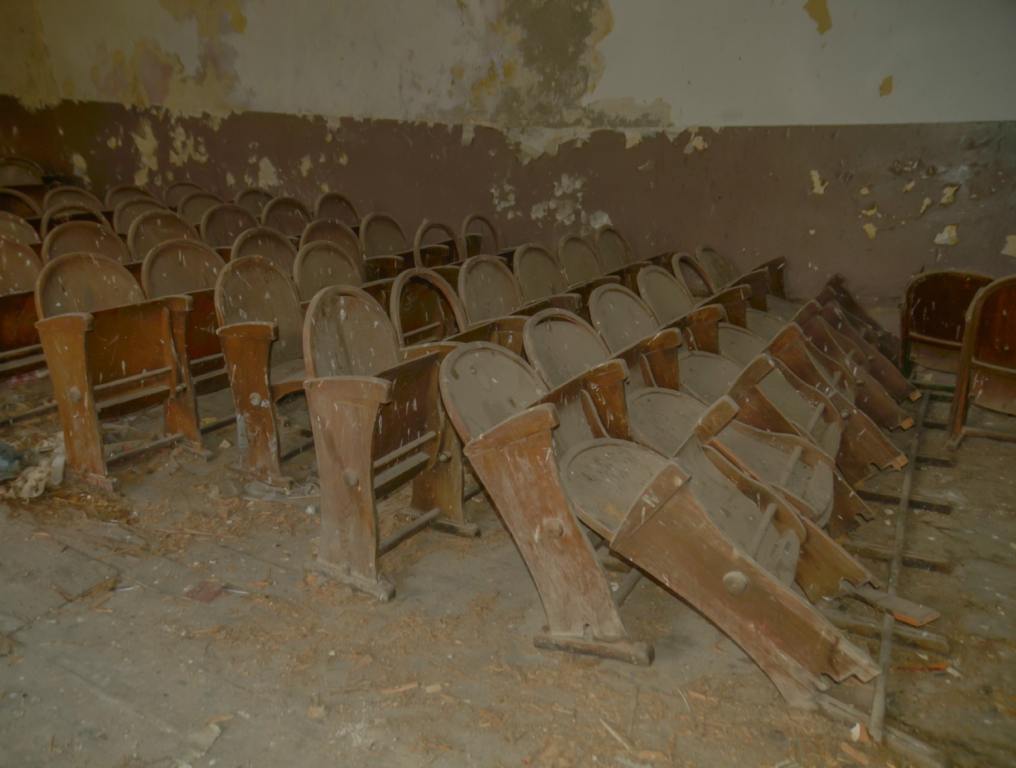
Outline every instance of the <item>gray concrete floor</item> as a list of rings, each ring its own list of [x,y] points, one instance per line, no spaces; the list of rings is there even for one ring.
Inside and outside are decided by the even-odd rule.
[[[871,744],[851,742],[849,725],[786,707],[762,672],[694,610],[645,579],[622,609],[632,633],[656,644],[656,663],[646,668],[537,650],[530,641],[543,619],[537,595],[510,538],[482,497],[469,504],[483,537],[467,541],[427,530],[384,558],[384,567],[397,586],[396,599],[384,605],[316,576],[307,566],[313,559],[317,522],[306,498],[283,502],[252,499],[229,468],[235,457],[230,429],[206,437],[214,457],[206,462],[179,450],[160,452],[117,472],[122,492],[115,496],[70,483],[33,502],[7,500],[0,510],[0,760],[3,766],[548,766],[771,766],[906,765],[906,760]],[[1016,668],[1014,664],[1015,446],[972,439],[961,448],[954,468],[922,467],[916,475],[915,492],[952,502],[953,513],[913,512],[910,546],[950,558],[952,574],[906,568],[900,593],[938,608],[943,617],[930,628],[949,637],[953,647],[946,657],[897,645],[889,686],[889,719],[945,751],[960,766],[1016,764]],[[876,520],[851,535],[890,543],[894,515],[876,505]],[[29,445],[56,430],[55,421],[40,421],[0,436]],[[872,687],[847,684],[836,694],[865,706]],[[208,603],[196,599],[192,590],[207,582],[227,588]],[[945,454],[942,433],[929,432],[926,452]],[[398,496],[384,505],[388,525],[406,499]],[[313,457],[297,458],[292,473],[307,477]],[[899,473],[877,478],[879,487],[899,487]],[[935,404],[932,417],[942,418],[946,405]],[[855,638],[877,656],[875,642]],[[868,563],[884,576],[884,564]]]

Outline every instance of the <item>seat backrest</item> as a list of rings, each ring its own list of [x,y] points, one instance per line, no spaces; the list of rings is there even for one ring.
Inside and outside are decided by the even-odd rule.
[[[259,219],[264,208],[274,197],[264,189],[252,187],[245,189],[238,194],[235,199],[236,203],[247,210]]]
[[[633,250],[629,242],[616,228],[608,224],[597,228],[595,236],[595,248],[600,258],[605,271],[613,272],[635,262]]]
[[[484,342],[474,342],[458,346],[447,354],[441,363],[440,386],[445,409],[463,442],[467,443],[509,418],[540,401],[547,393],[547,389],[530,366],[520,357],[504,347]]]
[[[275,322],[278,328],[278,336],[272,348],[271,363],[275,365],[302,357],[302,336],[303,314],[292,280],[271,261],[261,256],[245,256],[238,259],[232,258],[219,273],[215,288],[215,309],[220,326],[246,322]]]
[[[99,210],[93,208],[71,204],[66,205],[59,205],[46,209],[42,215],[39,227],[40,236],[44,239],[52,229],[60,224],[72,221],[90,221],[105,226],[109,226],[109,222]]]
[[[219,274],[225,263],[221,256],[205,244],[194,240],[180,239],[160,243],[150,250],[142,266],[141,283],[146,295],[150,298],[184,294],[214,288]]]
[[[461,226],[460,239],[464,242],[469,234],[481,234],[480,253],[498,254],[501,246],[499,232],[491,219],[481,213],[470,213],[464,219]],[[465,251],[462,256],[465,258]]]
[[[202,187],[194,183],[186,181],[180,181],[172,184],[167,187],[164,197],[166,204],[173,209],[178,211],[180,204],[185,197],[195,192],[201,192],[205,191]]]
[[[5,211],[0,211],[0,239],[12,240],[25,245],[32,245],[40,242],[39,236],[35,229],[26,221],[19,216]]]
[[[376,300],[360,288],[349,286],[329,286],[318,292],[308,306],[303,329],[304,356],[308,377],[351,376],[373,376],[398,364],[401,358],[396,331],[384,309]]]
[[[999,378],[1004,379],[1008,402],[1000,406],[991,402],[988,406],[1012,414],[1016,407],[1011,398],[1014,387],[1012,371],[1016,371],[1016,275],[1010,275],[993,281],[977,293],[968,312],[968,320],[972,325],[973,357],[977,362],[995,366],[1006,371]],[[980,400],[976,392],[975,385],[975,399]]]
[[[360,224],[359,235],[361,250],[367,257],[392,254],[406,251],[410,246],[401,226],[391,215],[380,212],[374,212],[366,215]]]
[[[204,191],[197,191],[187,195],[180,200],[178,207],[178,214],[193,228],[198,229],[206,212],[210,209],[222,203],[221,199],[215,194]]]
[[[167,209],[146,211],[137,216],[131,224],[127,236],[127,243],[132,261],[142,262],[150,249],[162,242],[178,239],[199,239],[197,232],[174,212]]]
[[[486,255],[477,255],[465,260],[459,271],[457,281],[458,294],[464,307],[468,321],[473,324],[511,314],[522,305],[522,295],[515,277],[502,260],[496,256]]]
[[[696,259],[709,276],[716,291],[726,287],[736,280],[740,275],[735,265],[728,258],[709,246],[701,246],[696,251]]]
[[[35,289],[36,311],[40,319],[57,315],[76,312],[94,312],[114,307],[145,302],[144,293],[131,273],[122,265],[104,256],[88,253],[69,253],[56,258],[46,263],[39,274]]]
[[[610,358],[610,352],[596,331],[586,322],[571,312],[551,308],[537,313],[527,320],[523,332],[524,345],[526,356],[543,379],[550,387],[555,388]]]
[[[201,218],[199,231],[202,239],[205,243],[214,248],[232,246],[238,236],[244,231],[258,226],[257,218],[246,209],[239,205],[231,203],[219,203],[207,208]]]
[[[568,282],[556,256],[542,246],[533,243],[523,245],[516,249],[513,256],[513,272],[517,280],[524,302],[529,303],[541,300],[554,295],[566,292],[568,288]]]
[[[962,342],[966,313],[978,291],[992,283],[992,278],[983,274],[967,271],[949,270],[922,273],[911,279],[905,289],[903,312],[904,344],[912,333],[951,343]]]
[[[42,266],[40,260],[29,246],[15,241],[0,238],[0,297],[16,293],[21,293],[34,290],[37,278]]]
[[[82,252],[102,255],[124,265],[131,261],[130,254],[124,242],[107,226],[91,221],[80,221],[74,220],[57,225],[46,236],[43,242],[41,253],[43,262],[48,262],[65,254]]]
[[[685,284],[694,297],[704,298],[714,294],[721,286],[714,286],[712,279],[696,257],[683,251],[672,254],[671,261],[672,272]]]
[[[47,191],[43,199],[43,212],[54,208],[65,207],[77,207],[100,212],[104,207],[102,201],[91,193],[81,188],[66,185],[53,187]]]
[[[346,224],[336,220],[328,219],[317,219],[306,226],[300,238],[300,246],[302,247],[308,243],[319,241],[327,241],[335,244],[350,253],[357,255],[361,254],[359,241],[355,232]]]
[[[299,296],[302,301],[309,301],[323,288],[330,286],[361,286],[364,280],[361,262],[358,253],[350,253],[348,249],[329,241],[322,240],[308,243],[301,248],[296,257],[293,274]]]
[[[120,201],[113,210],[113,223],[114,231],[121,235],[126,235],[129,231],[131,225],[138,216],[149,211],[167,210],[164,205],[149,197],[132,197]]]
[[[315,215],[317,219],[342,222],[351,227],[358,225],[360,220],[358,212],[352,201],[348,197],[337,192],[325,192],[319,196],[315,204]]]
[[[0,188],[0,211],[5,211],[16,215],[22,218],[32,218],[41,216],[42,212],[39,206],[32,198],[16,189],[6,188]]]
[[[418,228],[414,236],[413,246],[414,256],[414,265],[420,267],[434,267],[442,264],[429,262],[429,254],[423,251],[423,247],[429,244],[439,244],[448,246],[448,250],[443,257],[442,263],[453,264],[462,262],[466,257],[466,247],[464,242],[449,225],[440,222],[424,219]]]
[[[37,163],[23,158],[13,157],[0,158],[0,186],[35,186],[43,183],[44,171]]]
[[[105,196],[105,206],[107,210],[115,210],[118,205],[128,200],[143,199],[154,200],[153,196],[146,190],[138,186],[132,185],[118,185],[108,189]]]
[[[592,324],[601,335],[612,352],[618,352],[656,333],[659,329],[660,323],[650,307],[639,297],[626,288],[616,284],[607,284],[598,287],[591,292],[588,304]]]
[[[296,250],[290,240],[283,233],[265,226],[259,226],[243,232],[237,237],[232,246],[231,259],[255,255],[263,257],[271,261],[283,272],[287,275],[292,275],[296,257]]]
[[[280,196],[274,198],[265,205],[261,214],[261,221],[263,225],[277,230],[288,237],[299,237],[312,217],[304,204],[292,196]]]
[[[681,317],[692,311],[697,303],[684,283],[676,278],[672,273],[658,266],[648,266],[640,269],[636,279],[640,296],[649,306],[662,323],[668,323]]]
[[[558,258],[567,280],[570,285],[585,283],[593,280],[603,274],[604,270],[597,254],[591,243],[586,238],[571,233],[561,238],[558,245]]]
[[[417,268],[411,268],[400,273],[393,281],[389,312],[401,346],[440,340],[465,330],[468,324],[464,309],[454,290],[442,277],[432,270]]]

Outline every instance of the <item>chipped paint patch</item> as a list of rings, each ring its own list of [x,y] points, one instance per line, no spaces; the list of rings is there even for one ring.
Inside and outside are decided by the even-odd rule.
[[[937,245],[955,245],[959,242],[957,225],[953,224],[949,224],[944,227],[942,231],[935,235],[934,242]]]
[[[829,181],[823,181],[823,180],[818,170],[810,170],[811,190],[811,195],[823,195],[828,185]]]
[[[860,196],[867,196],[871,194],[871,189],[867,186],[862,186],[859,191]]]
[[[877,204],[873,204],[873,205],[861,211],[862,215],[867,217],[871,217],[876,215],[880,215],[879,213]]]
[[[919,218],[921,216],[932,206],[933,202],[930,197],[925,197],[922,202],[920,210],[918,214]]]
[[[169,152],[169,161],[172,166],[182,166],[191,161],[202,164],[206,164],[209,158],[203,139],[189,134],[183,126],[178,123],[173,126],[171,134],[171,144]]]
[[[885,97],[889,95],[893,92],[894,85],[893,76],[889,75],[882,79],[879,85],[879,93],[880,97]]]
[[[508,211],[507,218],[512,218],[516,215],[513,210],[516,204],[516,189],[508,182],[503,182],[499,185],[495,184],[490,187],[490,191],[494,208],[498,212]]]
[[[303,178],[307,178],[313,166],[313,161],[309,155],[304,155],[300,160],[298,168],[301,175]]]
[[[916,183],[913,179],[905,184],[902,189],[902,193],[908,193],[914,189]]]
[[[693,129],[691,137],[685,146],[683,151],[685,155],[690,154],[696,151],[704,151],[709,145],[702,136],[698,134]]]
[[[1000,253],[1010,257],[1016,257],[1016,234],[1010,234],[1006,236],[1006,240]]]
[[[945,206],[951,205],[955,200],[955,195],[959,188],[959,185],[950,185],[943,188],[940,200],[940,205]]]
[[[73,153],[71,156],[73,171],[74,175],[84,181],[86,185],[90,185],[90,178],[88,172],[88,167],[87,162],[83,156],[79,153]]]
[[[608,213],[602,210],[598,210],[589,215],[588,222],[590,226],[595,229],[599,229],[600,227],[613,225],[611,219]]]
[[[138,186],[144,186],[152,180],[152,174],[158,171],[159,167],[157,154],[159,146],[159,142],[155,135],[149,120],[143,119],[139,123],[139,132],[132,132],[131,136],[137,152],[139,166],[134,174],[133,183]]]
[[[803,6],[804,10],[815,23],[819,34],[825,34],[832,26],[831,16],[828,7],[827,0],[807,0]]]
[[[279,187],[280,181],[276,168],[270,159],[266,157],[262,157],[258,162],[258,167],[257,186],[268,189]]]
[[[862,225],[862,228],[869,239],[874,240],[876,237],[878,229],[876,225],[870,222],[869,222]]]

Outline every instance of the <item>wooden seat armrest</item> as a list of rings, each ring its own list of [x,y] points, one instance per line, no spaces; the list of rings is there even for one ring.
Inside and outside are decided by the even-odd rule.
[[[306,379],[303,384],[304,390],[308,392],[315,391],[328,393],[330,400],[334,403],[362,404],[366,403],[376,405],[387,403],[391,399],[392,382],[386,378],[363,376],[335,376]]]
[[[768,270],[764,269],[758,269],[742,276],[735,281],[734,286],[747,286],[751,288],[751,293],[749,301],[752,308],[762,311],[768,311],[768,304],[766,298],[769,292],[769,283],[770,279]]]
[[[408,361],[432,354],[436,355],[438,362],[447,354],[458,346],[456,342],[442,341],[436,342],[427,342],[402,348],[401,352],[404,361]]]
[[[722,290],[702,301],[700,306],[719,305],[725,310],[727,320],[733,324],[745,328],[747,324],[747,310],[752,292],[751,287],[746,285],[737,285]]]
[[[559,424],[555,407],[549,403],[542,403],[520,412],[505,420],[468,442],[464,449],[465,454],[471,457],[493,451],[499,451],[510,444],[540,434],[549,433]]]
[[[719,324],[727,318],[726,311],[722,306],[714,304],[697,308],[683,316],[669,323],[667,327],[680,329],[684,339],[690,348],[719,354]]]
[[[232,340],[273,341],[277,338],[278,331],[277,324],[273,322],[255,321],[248,321],[220,326],[215,333],[224,341]]]
[[[394,278],[402,271],[408,267],[406,261],[398,256],[390,255],[391,256],[382,255],[365,258],[363,262],[365,276],[365,280],[369,282],[384,279]]]
[[[46,332],[55,333],[82,333],[91,329],[93,322],[93,314],[83,312],[74,312],[49,317],[36,321],[36,327],[40,333]]]

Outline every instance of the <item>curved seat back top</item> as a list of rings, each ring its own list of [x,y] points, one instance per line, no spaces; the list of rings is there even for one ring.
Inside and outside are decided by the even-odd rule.
[[[304,324],[304,358],[308,376],[312,378],[343,376],[374,376],[399,364],[402,360],[398,339],[394,326],[383,308],[375,299],[361,289],[351,286],[331,286],[319,293],[309,305]]]
[[[87,253],[70,253],[59,257],[47,263],[40,273],[35,290],[36,309],[39,319],[70,313],[90,313],[145,301],[145,296],[140,286],[128,270],[120,264],[104,256]]]
[[[461,258],[479,253],[498,254],[501,246],[499,233],[494,223],[485,215],[478,213],[470,213],[464,219],[461,226],[461,240],[464,244],[469,243],[475,243],[475,252],[464,253]],[[476,242],[476,234],[481,238]]]
[[[608,224],[597,228],[595,236],[595,248],[602,262],[605,271],[610,272],[622,269],[636,261],[631,245],[623,235],[614,227]]]
[[[443,223],[424,219],[415,233],[413,243],[414,265],[418,267],[434,267],[446,264],[457,264],[466,258],[466,247],[463,241],[459,238],[451,227]],[[432,241],[430,245],[439,246],[429,248],[427,240]]]
[[[235,199],[236,203],[247,210],[252,214],[260,219],[263,208],[273,199],[272,195],[264,189],[252,187],[245,189],[238,194]]]
[[[733,262],[710,246],[702,246],[696,250],[696,260],[709,277],[713,287],[717,291],[733,283],[739,278],[740,274]]]
[[[288,237],[298,238],[312,218],[310,213],[304,204],[292,196],[280,196],[274,198],[265,205],[261,213],[261,221],[263,225],[276,229]]]
[[[57,186],[48,190],[43,199],[43,211],[61,207],[77,207],[91,210],[100,211],[104,208],[103,202],[91,193],[81,188],[70,186]]]
[[[966,323],[966,314],[977,292],[992,282],[992,277],[974,272],[952,270],[927,272],[912,278],[906,286],[901,321],[902,368],[906,374],[915,363],[929,369],[952,373],[957,371]]]
[[[604,340],[611,352],[616,353],[626,349],[657,332],[660,326],[659,320],[649,305],[641,298],[623,286],[611,284],[601,286],[594,290],[589,299],[589,311],[592,324]]]
[[[712,279],[709,274],[696,257],[684,252],[674,253],[671,259],[671,268],[675,275],[680,277],[695,297],[704,298],[714,294],[721,286],[714,286]]]
[[[202,187],[195,183],[187,181],[180,181],[172,184],[167,187],[164,198],[167,205],[174,210],[178,211],[180,204],[185,197],[195,192],[202,192],[206,191]]]
[[[174,212],[166,209],[148,211],[137,216],[131,224],[127,237],[127,244],[133,261],[142,262],[150,249],[162,242],[178,239],[199,239],[196,231]]]
[[[284,273],[270,260],[261,256],[245,256],[231,259],[220,272],[215,289],[215,307],[220,326],[252,322],[274,322],[278,329],[276,341],[272,344],[271,367],[302,358],[302,336],[303,314],[290,277]]]
[[[340,221],[332,219],[319,219],[309,222],[301,235],[300,244],[301,248],[308,243],[319,241],[327,241],[332,242],[351,254],[360,255],[360,244],[356,233],[346,224]]]
[[[232,246],[231,259],[242,258],[248,256],[260,256],[267,259],[277,266],[285,275],[292,275],[297,253],[291,241],[281,232],[266,226],[259,226],[245,231],[238,235]]]
[[[199,230],[202,240],[213,248],[223,248],[232,246],[238,236],[244,231],[258,226],[257,218],[248,210],[239,205],[230,203],[219,203],[208,208],[201,217]]]
[[[155,200],[150,192],[141,187],[133,185],[118,185],[108,189],[105,196],[105,206],[107,210],[114,210],[120,204],[128,200],[143,199]]]
[[[179,201],[177,208],[180,217],[196,230],[201,224],[204,214],[211,208],[224,202],[217,195],[206,191],[196,191],[188,194]]]
[[[65,254],[82,252],[102,255],[124,265],[132,260],[126,245],[109,227],[92,221],[69,221],[58,225],[47,234],[43,242],[41,254],[43,262],[49,262]]]
[[[468,324],[464,310],[453,288],[438,273],[426,269],[412,268],[400,273],[395,279],[391,292],[389,313],[401,346],[441,340],[465,330]]]
[[[662,267],[648,266],[640,269],[637,278],[637,284],[640,295],[652,309],[654,313],[664,324],[686,315],[694,309],[697,303],[694,297],[683,282]]]
[[[360,224],[359,237],[362,251],[366,257],[389,255],[403,252],[410,248],[404,231],[399,223],[389,214],[380,212],[374,212],[366,215]]]
[[[570,312],[556,309],[546,309],[527,319],[524,331],[524,344],[526,356],[549,387],[557,388],[610,358],[611,352],[600,336],[582,319]]]
[[[33,291],[42,264],[39,259],[29,246],[14,241],[0,238],[0,296]]]
[[[38,164],[26,159],[15,157],[0,158],[0,187],[35,186],[43,184],[44,171]]]
[[[518,282],[524,301],[528,303],[542,300],[554,295],[568,291],[568,281],[556,256],[543,246],[531,243],[520,246],[515,250],[513,258],[513,272]]]
[[[571,234],[561,238],[558,245],[558,259],[570,286],[590,282],[601,276],[604,271],[598,255],[590,242],[582,236]]]
[[[122,199],[113,209],[113,226],[117,234],[124,236],[128,234],[131,225],[138,216],[149,211],[168,210],[163,204],[148,196],[138,196]]]
[[[71,221],[89,221],[106,226],[110,223],[99,210],[89,207],[72,204],[50,207],[44,211],[41,218],[39,228],[40,236],[44,239],[51,230],[57,225]]]
[[[39,217],[43,214],[40,206],[29,196],[19,190],[3,186],[0,190],[0,211],[5,211],[26,219]]]
[[[0,239],[11,240],[26,245],[31,245],[41,242],[36,229],[19,216],[5,211],[0,211]]]
[[[224,259],[208,246],[196,240],[180,239],[163,242],[153,247],[145,258],[141,273],[141,284],[148,298],[187,294],[198,291],[214,289],[220,272],[225,264]]]
[[[300,248],[294,264],[293,273],[298,293],[302,301],[309,301],[323,288],[331,286],[361,286],[364,281],[362,265],[358,252],[351,253],[348,249],[334,242],[323,240],[310,242]]]
[[[514,276],[503,261],[495,256],[487,255],[477,255],[469,258],[462,265],[458,274],[458,294],[463,306],[469,323],[473,324],[509,315],[518,309],[523,303],[521,291]]]
[[[357,209],[351,200],[343,194],[336,192],[325,192],[320,195],[315,204],[315,215],[317,219],[336,221],[341,222],[351,227],[358,226],[360,219]]]

